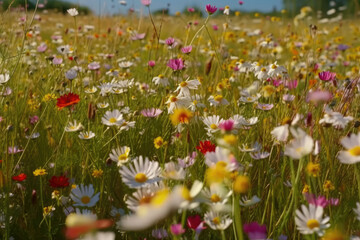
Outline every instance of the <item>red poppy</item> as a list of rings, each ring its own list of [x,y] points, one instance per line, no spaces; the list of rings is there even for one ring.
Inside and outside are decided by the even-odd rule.
[[[28,176],[24,173],[22,173],[16,176],[14,176],[13,175],[12,180],[21,182],[25,180],[27,177]]]
[[[204,155],[208,152],[215,152],[216,145],[211,143],[211,141],[200,141],[199,144],[200,145],[195,148],[204,154]]]
[[[69,179],[62,175],[60,176],[53,176],[49,181],[51,187],[56,188],[63,188],[69,186]]]
[[[67,94],[60,96],[57,100],[56,106],[60,109],[62,109],[62,108],[77,104],[80,100],[79,95],[72,93],[68,93],[70,94]]]

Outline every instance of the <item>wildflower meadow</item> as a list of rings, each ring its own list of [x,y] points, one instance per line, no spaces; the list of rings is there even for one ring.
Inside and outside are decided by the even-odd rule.
[[[77,5],[63,13],[45,9],[46,3],[36,0],[33,8],[10,6],[1,12],[0,42],[0,236],[4,239],[85,239],[89,240],[146,239],[296,240],[360,240],[360,98],[360,26],[357,16],[345,16],[339,1],[329,1],[331,9],[320,14],[309,6],[304,6],[292,17],[284,10],[275,15],[256,13],[247,14],[240,11],[247,2],[238,1],[238,9],[215,5],[210,0],[199,3],[202,9],[189,8],[173,15],[152,12],[152,0],[141,0],[141,11],[130,8],[127,14],[109,16],[83,13]],[[126,7],[126,0],[115,3]]]

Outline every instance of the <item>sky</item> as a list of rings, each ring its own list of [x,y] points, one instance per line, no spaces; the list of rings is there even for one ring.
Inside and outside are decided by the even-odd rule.
[[[166,8],[168,3],[170,6],[170,13],[173,14],[177,11],[182,11],[185,7],[190,6],[196,6],[204,10],[206,4],[210,4],[218,7],[224,7],[225,5],[229,5],[231,9],[243,10],[248,11],[260,11],[265,12],[272,11],[275,6],[280,11],[282,7],[282,0],[243,0],[244,3],[241,7],[238,0],[152,0],[151,9],[153,11],[159,9]],[[140,0],[126,0],[127,6],[120,5],[119,0],[68,0],[66,1],[90,7],[94,13],[99,14],[100,10],[102,15],[107,14],[126,13],[129,8],[132,8],[140,10],[143,7]]]

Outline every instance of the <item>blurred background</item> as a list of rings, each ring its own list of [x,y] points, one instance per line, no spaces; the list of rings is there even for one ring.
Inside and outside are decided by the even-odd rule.
[[[258,12],[273,15],[278,15],[282,12],[288,16],[292,17],[300,13],[301,8],[308,6],[312,8],[313,15],[321,18],[341,12],[345,16],[355,16],[359,15],[360,0],[271,0],[246,0],[242,1],[234,0],[153,0],[150,7],[152,12],[157,13],[163,13],[173,15],[178,12],[183,13],[187,13],[187,9],[192,6],[198,14],[205,14],[204,8],[207,3],[222,8],[228,5],[232,13],[239,11],[245,14]],[[141,14],[147,14],[147,9],[141,4],[141,0],[69,0],[65,1],[55,0],[39,0],[40,8],[49,9],[65,13],[68,8],[75,7],[80,8],[81,13],[86,14],[92,13],[98,15],[110,15],[127,14],[129,11]],[[25,0],[3,0],[1,3],[4,9],[8,8],[11,2],[13,8],[24,6]],[[33,8],[36,2],[35,0],[28,0],[28,7]]]

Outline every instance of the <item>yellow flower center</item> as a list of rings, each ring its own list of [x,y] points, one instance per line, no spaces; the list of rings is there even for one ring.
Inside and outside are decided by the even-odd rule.
[[[221,95],[216,95],[214,98],[215,101],[220,102],[223,98],[223,96]]]
[[[84,196],[81,198],[81,202],[84,204],[88,204],[90,201],[91,200],[90,197],[86,196]]]
[[[194,100],[193,103],[195,105],[197,105],[198,101],[197,103],[197,100]]]
[[[217,129],[217,125],[216,124],[212,124],[211,123],[210,128],[214,130]]]
[[[162,79],[163,77],[164,79],[164,75],[163,74],[159,74],[158,77]]]
[[[147,181],[148,178],[147,177],[144,173],[139,173],[135,175],[135,181],[139,183],[143,183]]]
[[[276,69],[277,67],[274,63],[271,67],[272,69]]]
[[[123,161],[127,159],[127,154],[125,153],[120,155],[119,154],[118,159],[119,161]]]
[[[262,67],[264,68],[261,68],[262,73],[263,72],[266,72],[266,68]]]
[[[315,219],[311,219],[307,221],[307,227],[310,229],[318,228],[320,225],[320,223]]]
[[[152,198],[151,196],[145,196],[141,198],[139,202],[140,205],[149,204],[151,202]]]
[[[360,146],[356,146],[352,148],[347,151],[353,156],[360,156]]]
[[[151,204],[152,204],[156,206],[161,206],[168,198],[170,193],[168,189],[164,189],[159,191],[158,191],[153,198],[152,197]]]
[[[183,187],[181,193],[182,197],[186,200],[191,201],[192,198],[191,198],[189,190],[185,187]]]
[[[188,83],[184,81],[180,83],[180,84],[181,87],[185,87],[189,84]]]
[[[215,203],[220,201],[221,200],[219,196],[217,194],[213,194],[210,199],[211,201],[211,202]]]
[[[214,217],[216,218],[212,218],[214,219],[212,220],[215,225],[221,224],[220,223],[220,218],[218,217]]]
[[[110,118],[109,121],[111,123],[115,123],[117,121],[116,118]]]
[[[177,98],[173,96],[171,96],[170,99],[171,102],[176,102],[177,100]]]

